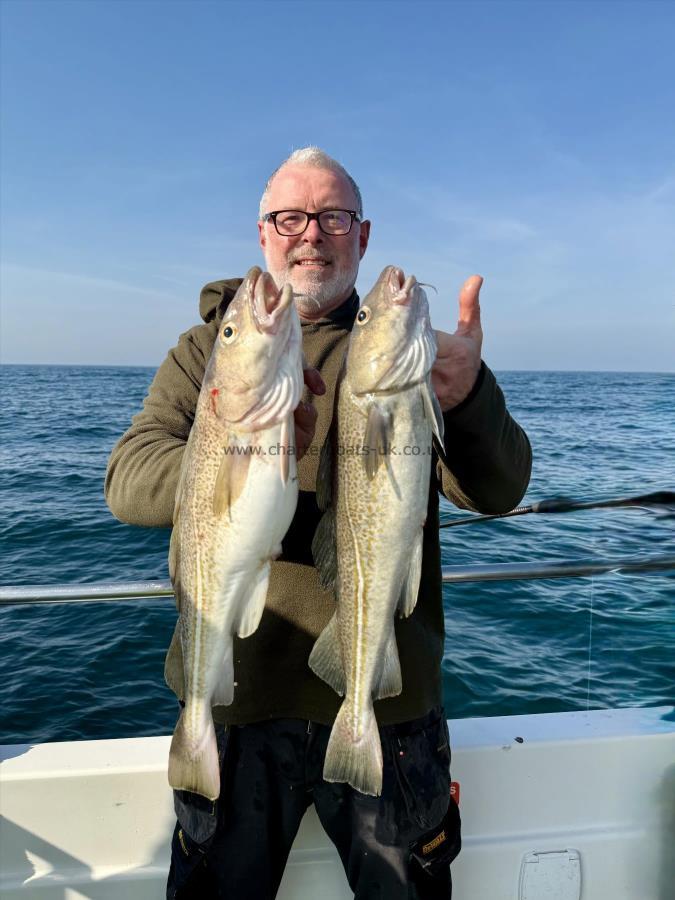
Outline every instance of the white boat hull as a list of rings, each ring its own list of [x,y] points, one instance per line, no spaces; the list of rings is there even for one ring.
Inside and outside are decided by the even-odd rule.
[[[463,834],[463,851],[452,867],[456,900],[516,900],[567,897],[567,893],[555,893],[557,880],[571,879],[572,868],[580,869],[580,900],[674,900],[675,888],[675,717],[672,707],[459,720],[449,720],[453,752],[452,775],[459,784]],[[0,896],[5,900],[118,900],[159,900],[164,897],[174,816],[166,772],[170,737],[0,747]],[[326,900],[352,897],[337,854],[310,808],[297,836],[278,897],[283,900],[321,897]],[[524,886],[520,871],[534,863],[539,881],[538,894]],[[578,851],[578,861],[571,855],[554,851]]]

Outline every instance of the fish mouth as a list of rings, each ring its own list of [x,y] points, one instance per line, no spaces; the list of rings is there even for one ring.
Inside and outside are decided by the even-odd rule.
[[[391,293],[390,298],[391,303],[401,306],[408,306],[413,298],[417,284],[415,276],[411,275],[406,278],[404,272],[400,268],[393,266],[389,266],[382,275]]]
[[[288,282],[279,291],[272,277],[268,272],[260,272],[251,288],[250,297],[250,306],[254,323],[258,332],[273,335],[277,334],[288,310],[293,304],[293,288]]]

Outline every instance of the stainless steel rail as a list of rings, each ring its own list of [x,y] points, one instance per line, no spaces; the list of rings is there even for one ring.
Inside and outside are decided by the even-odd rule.
[[[478,581],[529,580],[575,577],[583,577],[607,573],[620,574],[675,571],[675,555],[637,559],[628,558],[609,560],[559,561],[544,561],[537,563],[515,563],[474,566],[442,566],[443,582],[448,583],[461,583]]]
[[[589,576],[610,573],[620,574],[675,571],[675,555],[637,559],[627,558],[610,560],[550,561],[535,563],[513,563],[476,566],[442,566],[443,582],[451,584],[490,581],[530,580]],[[69,586],[57,585],[8,587],[0,587],[0,606],[31,603],[64,603],[112,600],[135,600],[174,596],[170,581],[143,581],[126,583],[84,584]]]
[[[142,600],[166,597],[173,597],[173,589],[170,581],[141,581],[137,582],[101,583],[70,585],[60,585],[4,586],[0,587],[0,606],[6,605],[30,603],[64,603],[115,600]]]

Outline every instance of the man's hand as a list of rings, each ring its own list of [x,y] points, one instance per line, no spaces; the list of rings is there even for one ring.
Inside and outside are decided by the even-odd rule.
[[[295,425],[296,457],[299,461],[305,454],[313,439],[318,415],[314,406],[310,403],[300,402],[294,413]],[[323,395],[326,390],[325,384],[318,370],[314,368],[305,368],[303,372],[305,384],[314,395]]]
[[[457,330],[452,334],[436,330],[437,356],[431,372],[433,387],[438,397],[442,412],[447,412],[465,399],[475,384],[480,369],[481,361],[482,331],[480,319],[479,293],[484,279],[476,274],[465,281],[459,295],[459,318]]]

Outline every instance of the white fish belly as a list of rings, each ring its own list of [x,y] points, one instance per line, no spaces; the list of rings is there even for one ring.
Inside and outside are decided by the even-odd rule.
[[[195,549],[189,564],[181,566],[182,596],[181,617],[183,621],[182,638],[186,684],[186,700],[202,698],[208,706],[222,680],[224,670],[232,670],[232,637],[244,615],[263,568],[280,553],[281,543],[295,512],[298,491],[295,458],[290,456],[287,484],[282,483],[279,457],[252,455],[245,487],[227,514],[218,517],[211,515],[207,525],[195,515],[190,538]],[[267,430],[259,441],[264,449],[276,445],[280,436],[280,427]],[[189,518],[185,507],[180,518]]]

